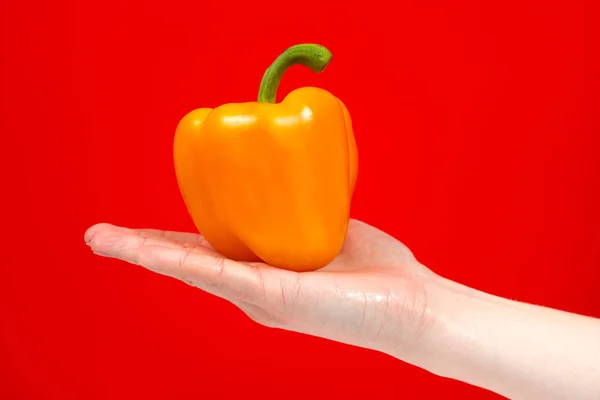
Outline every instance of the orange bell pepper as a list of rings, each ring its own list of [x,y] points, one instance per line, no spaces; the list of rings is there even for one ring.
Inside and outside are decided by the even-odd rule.
[[[350,115],[345,105],[331,93],[315,87],[306,87],[294,90],[280,103],[275,103],[277,88],[284,73],[291,65],[302,64],[317,73],[323,71],[333,56],[323,45],[302,44],[287,48],[264,73],[257,102],[226,104],[213,109],[201,108],[191,111],[181,119],[177,126],[174,141],[174,161],[177,180],[185,204],[197,228],[217,251],[234,260],[251,262],[262,261],[278,268],[300,271],[316,270],[330,263],[339,253],[347,234],[351,202],[357,177],[358,156]]]

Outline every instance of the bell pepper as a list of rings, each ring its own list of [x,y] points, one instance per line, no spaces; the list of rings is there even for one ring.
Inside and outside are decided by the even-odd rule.
[[[299,271],[312,271],[327,265],[339,254],[347,234],[351,203],[356,183],[358,161],[356,144],[349,112],[343,102],[327,91],[316,87],[304,87],[291,91],[280,103],[276,103],[277,88],[286,70],[293,65],[303,65],[318,73],[324,70],[332,58],[330,51],[319,44],[300,44],[286,49],[265,72],[259,88],[258,101],[222,105],[215,108],[198,108],[185,115],[176,126],[173,151],[176,177],[184,203],[197,228],[212,247],[225,256],[237,261],[254,262],[261,261],[278,268]]]

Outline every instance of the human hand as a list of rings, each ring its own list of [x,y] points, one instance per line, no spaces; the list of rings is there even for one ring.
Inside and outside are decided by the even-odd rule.
[[[346,241],[338,257],[329,265],[317,271],[299,273],[275,268],[263,263],[234,262],[219,255],[201,235],[153,230],[135,230],[104,224],[93,225],[85,234],[85,240],[96,254],[120,259],[180,280],[230,301],[255,321],[266,326],[304,333],[383,352],[438,375],[479,386],[509,398],[536,399],[599,399],[600,320],[500,298],[442,278],[420,264],[405,246],[389,235],[360,221],[352,220]]]
[[[201,235],[194,234],[143,229],[129,229],[106,224],[93,225],[85,234],[85,241],[96,254],[116,258],[180,280],[231,302],[242,310],[253,320],[263,325],[326,338],[340,342],[376,350],[410,359],[422,332],[431,325],[426,306],[428,282],[436,275],[419,263],[404,245],[389,235],[363,222],[352,219],[344,246],[338,257],[329,265],[316,271],[299,273],[275,268],[263,263],[236,262],[225,258],[216,252]]]

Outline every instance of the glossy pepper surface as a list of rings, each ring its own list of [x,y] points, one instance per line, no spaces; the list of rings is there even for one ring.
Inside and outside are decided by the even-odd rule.
[[[176,176],[184,202],[197,228],[220,254],[238,261],[262,261],[276,267],[298,271],[316,270],[330,263],[340,252],[347,233],[351,203],[357,177],[358,156],[350,115],[346,107],[336,96],[320,88],[304,87],[290,92],[280,104],[275,102],[277,87],[285,71],[292,65],[301,64],[318,73],[324,70],[333,56],[324,46],[303,43],[285,50],[264,73],[257,102],[226,104],[213,109],[201,108],[192,111],[183,117],[176,128],[174,143],[174,159]]]

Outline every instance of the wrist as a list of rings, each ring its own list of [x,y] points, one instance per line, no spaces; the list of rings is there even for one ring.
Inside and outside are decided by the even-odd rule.
[[[482,299],[489,295],[475,290],[431,272],[424,281],[422,285],[422,295],[419,300],[418,315],[410,325],[413,326],[412,340],[404,346],[394,347],[388,354],[437,375],[445,377],[452,377],[452,371],[456,366],[456,355],[452,349],[457,347],[461,337],[469,335],[465,326],[459,326],[456,320],[456,312],[468,312],[468,304]]]
[[[600,371],[597,360],[600,355],[600,324],[597,320],[543,307],[510,300],[476,290],[435,275],[426,286],[425,314],[429,322],[428,329],[422,330],[415,343],[415,350],[406,357],[396,354],[392,355],[439,376],[460,381],[489,390],[509,398],[598,398],[600,390],[597,381]],[[577,376],[577,384],[572,383]]]
[[[481,354],[490,350],[489,336],[485,336],[488,329],[498,329],[498,326],[484,326],[488,322],[484,316],[487,312],[493,314],[495,309],[501,308],[509,301],[474,289],[432,273],[423,283],[423,293],[419,316],[411,341],[408,346],[396,348],[388,354],[439,376],[462,381],[480,386],[477,382],[473,382],[473,372],[479,368],[487,368],[491,365],[482,365],[490,355]]]
[[[440,376],[460,381],[489,390],[509,398],[537,399],[568,398],[595,399],[600,398],[600,388],[598,384],[600,351],[600,320],[503,298],[482,292],[434,275],[425,283],[423,312],[426,329],[422,329],[415,338],[414,347],[410,352],[390,354],[407,362]]]
[[[494,296],[481,292],[438,275],[434,275],[425,286],[426,299],[424,315],[427,321],[427,329],[421,330],[415,342],[416,346],[414,364],[438,376],[462,380],[464,380],[459,369],[463,366],[473,362],[469,359],[477,353],[477,342],[480,338],[475,335],[470,314],[479,310],[480,303],[488,303]]]

